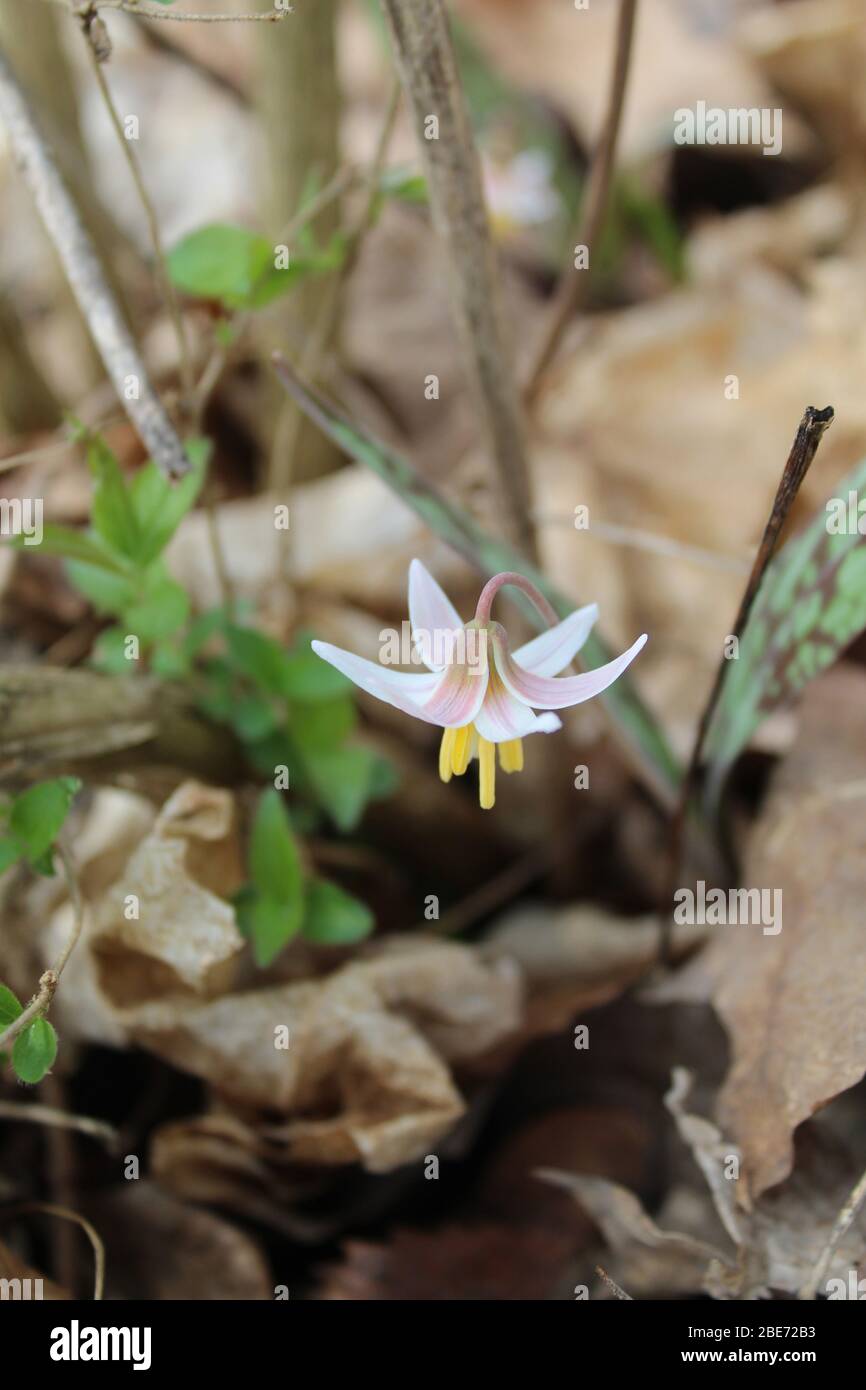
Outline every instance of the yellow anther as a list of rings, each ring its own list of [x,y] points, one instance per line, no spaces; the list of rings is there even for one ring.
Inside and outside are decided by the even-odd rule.
[[[459,776],[465,773],[470,759],[471,751],[471,739],[474,725],[470,724],[452,731],[455,735],[452,751],[452,769],[454,774]]]
[[[453,754],[458,730],[453,728],[446,728],[443,732],[439,756],[439,774],[442,781],[447,783],[451,780],[453,767]]]
[[[522,771],[524,765],[522,741],[520,738],[506,741],[498,744],[500,765],[505,774]]]
[[[480,798],[481,809],[491,809],[495,801],[495,745],[486,739],[479,736],[478,749],[480,780],[479,784]]]

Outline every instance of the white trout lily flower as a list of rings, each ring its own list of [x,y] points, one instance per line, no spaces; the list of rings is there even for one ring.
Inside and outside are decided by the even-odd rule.
[[[529,734],[556,732],[562,723],[552,711],[574,706],[605,691],[626,669],[647,641],[646,633],[618,658],[590,672],[559,677],[586,640],[599,612],[595,603],[575,611],[562,621],[532,583],[518,572],[504,572],[490,579],[481,592],[474,618],[465,625],[443,590],[417,558],[409,570],[409,610],[413,641],[427,671],[423,673],[403,673],[320,641],[312,641],[312,650],[368,693],[410,715],[443,728],[438,768],[444,782],[465,772],[471,759],[478,756],[480,775],[480,805],[487,810],[495,804],[495,744],[503,772],[510,773],[523,769],[522,739]],[[490,617],[493,599],[503,585],[514,585],[527,594],[552,627],[511,654],[505,629]]]

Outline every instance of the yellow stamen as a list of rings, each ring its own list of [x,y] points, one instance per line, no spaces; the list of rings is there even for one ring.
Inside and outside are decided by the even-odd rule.
[[[491,809],[495,801],[495,744],[479,736],[478,744],[480,805],[482,809]]]
[[[459,731],[453,728],[446,728],[443,732],[439,756],[439,774],[442,781],[447,783],[451,780],[453,767],[453,753],[457,735]]]
[[[465,773],[470,759],[471,749],[471,738],[474,726],[469,724],[453,731],[455,735],[452,751],[452,770],[454,774],[459,776]]]
[[[500,765],[505,774],[522,771],[524,764],[522,742],[520,738],[506,741],[499,744],[499,753]]]

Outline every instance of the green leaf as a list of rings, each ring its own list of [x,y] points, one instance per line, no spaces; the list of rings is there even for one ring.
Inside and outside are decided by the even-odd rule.
[[[4,1030],[19,1017],[22,1011],[22,1006],[15,995],[7,986],[0,984],[0,1030]]]
[[[283,713],[275,709],[272,700],[257,694],[238,699],[234,704],[231,715],[231,724],[240,739],[246,742],[256,742],[265,738],[276,730],[284,717]]]
[[[141,600],[128,607],[123,616],[130,632],[136,634],[142,643],[149,644],[169,637],[185,624],[189,615],[189,598],[182,586],[165,574],[159,573],[149,580],[146,591]]]
[[[24,847],[15,837],[3,837],[0,841],[0,873],[4,872],[24,854]]]
[[[90,602],[98,613],[120,616],[130,604],[136,601],[138,590],[135,580],[127,576],[75,560],[69,560],[66,567],[70,581]]]
[[[88,464],[96,480],[91,512],[92,522],[97,534],[113,552],[135,562],[141,541],[139,522],[132,504],[131,497],[116,457],[100,437],[95,435],[90,438],[88,450]]]
[[[311,650],[308,637],[303,643],[285,655],[282,693],[291,700],[304,702],[327,701],[341,695],[352,688],[351,681]]]
[[[341,748],[323,751],[306,749],[303,753],[304,765],[313,787],[316,798],[326,810],[339,829],[347,831],[355,829],[371,796],[375,766],[379,758],[373,751],[360,745],[352,745]]]
[[[266,238],[241,227],[225,224],[212,224],[191,233],[173,248],[168,257],[168,266],[171,279],[183,291],[196,297],[221,300],[228,308],[240,308],[248,305],[256,287],[273,265],[274,247]]]
[[[305,909],[302,931],[305,938],[320,945],[347,945],[356,943],[368,936],[373,928],[375,919],[367,905],[332,883],[324,880],[314,880],[307,885]]]
[[[35,785],[16,797],[10,816],[10,828],[23,844],[31,864],[35,864],[53,844],[63,824],[73,799],[81,786],[80,779],[73,777],[62,777]]]
[[[112,626],[101,633],[95,642],[90,663],[98,670],[111,675],[129,674],[133,664],[126,654],[126,644],[127,632],[123,626]]]
[[[342,743],[355,728],[357,721],[356,708],[350,695],[346,694],[338,698],[313,704],[298,703],[291,706],[290,725],[292,736],[301,750],[326,751]]]
[[[57,1037],[53,1027],[45,1018],[38,1018],[15,1039],[12,1052],[12,1063],[14,1071],[20,1080],[27,1084],[36,1084],[41,1081],[54,1063],[57,1052]]]
[[[149,461],[133,478],[130,489],[131,500],[140,529],[140,543],[136,558],[139,565],[146,566],[162,554],[183,518],[195,504],[204,482],[210,446],[207,440],[188,440],[184,446],[193,467],[179,482],[168,481],[153,461]]]
[[[385,196],[415,204],[422,204],[428,202],[428,191],[426,177],[401,166],[394,166],[383,171],[380,179],[379,188]]]
[[[239,929],[245,937],[251,941],[255,963],[263,968],[271,964],[288,942],[300,929],[303,917],[304,901],[301,895],[289,903],[254,892],[239,894],[235,901],[235,908]]]
[[[447,500],[404,459],[357,429],[317,393],[306,387],[285,363],[279,363],[276,371],[284,387],[304,411],[348,455],[372,470],[436,533],[486,576],[515,569],[531,580],[548,599],[560,618],[566,618],[579,604],[556,589],[544,575],[507,544],[486,533],[465,510]],[[681,779],[681,770],[667,743],[662,727],[637,694],[627,672],[599,697],[605,704],[620,733],[641,758],[648,780],[672,794]],[[608,662],[615,654],[592,632],[580,653],[588,669]],[[517,600],[537,629],[543,624],[535,610]]]
[[[272,787],[263,793],[259,801],[251,833],[249,865],[252,882],[260,894],[286,905],[298,903],[302,895],[302,874],[299,854],[280,793]]]
[[[57,555],[72,561],[79,561],[97,569],[122,577],[128,575],[128,569],[120,559],[109,551],[102,541],[83,532],[52,524],[44,524],[43,536],[38,549],[41,553]],[[16,537],[13,543],[18,549],[21,538]]]
[[[728,661],[720,696],[704,744],[704,758],[709,766],[705,798],[709,809],[716,807],[725,774],[767,714],[796,696],[813,677],[826,669],[866,627],[866,536],[858,531],[859,507],[866,514],[866,464],[864,460],[840,481],[832,498],[814,517],[803,533],[790,539],[769,564],[739,644],[739,657]],[[834,532],[837,510],[829,511],[837,499],[840,531]]]
[[[290,658],[282,646],[273,639],[251,628],[243,628],[232,624],[226,627],[226,636],[230,659],[236,669],[248,677],[263,690],[276,695],[286,695]]]

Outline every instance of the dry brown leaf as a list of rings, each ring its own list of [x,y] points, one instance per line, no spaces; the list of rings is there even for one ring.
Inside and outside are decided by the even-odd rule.
[[[398,1230],[385,1246],[359,1241],[346,1241],[344,1261],[329,1271],[317,1297],[327,1300],[429,1301],[434,1300],[531,1300],[551,1297],[574,1249],[569,1233],[487,1223],[448,1226],[429,1231]]]
[[[616,997],[652,965],[659,948],[659,925],[657,916],[626,919],[593,906],[568,907],[555,910],[541,906],[519,907],[499,919],[485,939],[483,951],[486,960],[512,959],[518,963],[528,986],[526,1029],[531,1032],[553,1032],[568,1024],[579,1011],[599,1006]],[[702,941],[706,929],[695,926],[675,927],[672,941],[675,951],[691,949]]]
[[[716,927],[708,949],[656,997],[675,999],[711,998],[730,1036],[733,1060],[719,1100],[719,1120],[740,1146],[749,1190],[755,1198],[791,1173],[794,1129],[826,1102],[860,1080],[866,1070],[866,1024],[862,1004],[866,983],[866,938],[863,931],[862,865],[866,843],[866,824],[860,812],[866,793],[866,760],[862,732],[866,677],[860,669],[842,666],[811,685],[800,709],[799,740],[777,770],[747,853],[742,883],[782,891],[782,930],[773,937],[750,925]]]
[[[233,909],[222,897],[240,884],[242,872],[230,793],[189,781],[177,789],[156,817],[141,799],[123,792],[99,792],[76,843],[81,887],[86,906],[83,935],[67,966],[54,1009],[66,1036],[120,1044],[128,1038],[128,1022],[147,1000],[210,994],[226,988],[232,977],[232,963],[245,945],[236,925]],[[55,910],[42,943],[46,961],[53,959],[73,928],[73,908],[68,900]]]
[[[446,1062],[459,1062],[481,1053],[516,1029],[520,1014],[520,989],[517,968],[508,960],[485,966],[468,946],[414,937],[373,944],[366,955],[323,979],[228,996],[204,1005],[151,1004],[138,1010],[133,1036],[173,1063],[209,1081],[218,1092],[236,1103],[286,1114],[286,1122],[266,1128],[267,1137],[283,1145],[286,1162],[330,1165],[360,1162],[372,1172],[385,1171],[422,1154],[453,1125],[465,1109]],[[289,1047],[279,1048],[274,1041],[280,1028],[288,1029]]]
[[[86,1212],[97,1228],[106,1247],[107,1297],[118,1299],[191,1300],[264,1300],[273,1298],[273,1284],[267,1263],[258,1245],[226,1220],[182,1203],[147,1181],[130,1182],[87,1203]]]

